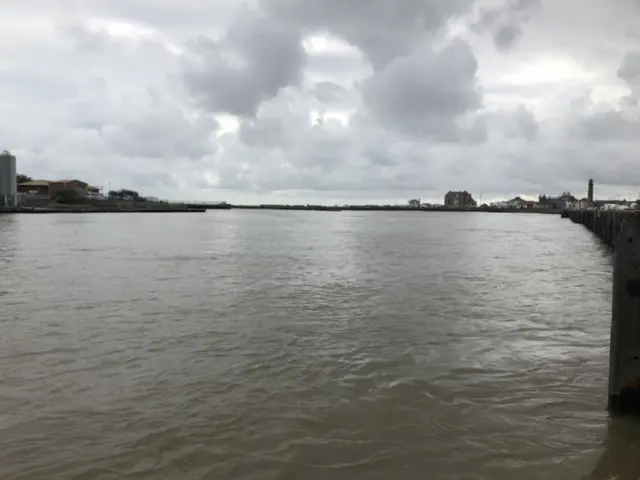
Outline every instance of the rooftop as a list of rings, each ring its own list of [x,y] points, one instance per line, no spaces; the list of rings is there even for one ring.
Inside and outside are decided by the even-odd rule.
[[[19,185],[24,186],[50,186],[48,185],[52,182],[51,181],[45,180],[31,180],[33,181],[24,182],[19,184]]]
[[[81,183],[86,185],[86,182],[81,181],[76,179],[63,179],[54,181],[50,182],[52,183],[65,183],[76,182]]]

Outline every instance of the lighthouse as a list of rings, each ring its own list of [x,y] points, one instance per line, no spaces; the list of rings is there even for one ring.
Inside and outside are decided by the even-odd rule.
[[[593,193],[593,179],[589,179],[588,186],[588,195],[587,197],[590,203],[593,203],[594,198]]]

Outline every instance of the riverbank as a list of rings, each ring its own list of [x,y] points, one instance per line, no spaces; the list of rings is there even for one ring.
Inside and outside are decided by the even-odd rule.
[[[172,213],[205,212],[209,210],[272,210],[336,212],[347,211],[396,212],[413,212],[417,213],[438,212],[473,212],[496,213],[545,214],[560,215],[563,211],[550,209],[515,209],[485,208],[466,208],[444,207],[417,208],[406,206],[372,206],[348,205],[340,207],[336,206],[310,205],[238,205],[226,204],[222,205],[212,204],[169,204],[101,205],[97,202],[89,205],[66,205],[52,204],[40,207],[28,206],[13,208],[0,208],[0,213],[15,214],[94,213]]]
[[[427,207],[417,208],[406,205],[397,206],[391,205],[354,205],[334,206],[312,205],[236,205],[228,204],[228,208],[235,209],[262,210],[284,210],[307,211],[388,211],[395,212],[399,211],[406,212],[472,212],[499,213],[520,213],[553,214],[557,215],[561,214],[562,210],[556,209],[508,209],[488,207],[482,208],[448,207],[441,206],[435,207]],[[212,207],[202,206],[206,209]]]
[[[19,208],[10,208],[0,209],[0,214],[53,214],[76,213],[165,213],[202,213],[207,211],[205,209],[197,208],[129,208],[107,207],[103,208],[89,207],[61,208],[17,207]]]

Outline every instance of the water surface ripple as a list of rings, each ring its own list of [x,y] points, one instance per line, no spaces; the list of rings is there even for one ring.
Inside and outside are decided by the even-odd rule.
[[[13,480],[56,479],[96,480],[125,479],[580,479],[633,478],[640,458],[640,430],[636,421],[608,422],[605,410],[612,264],[607,253],[585,229],[554,216],[446,213],[288,212],[219,211],[200,215],[159,214],[0,216],[0,478]]]

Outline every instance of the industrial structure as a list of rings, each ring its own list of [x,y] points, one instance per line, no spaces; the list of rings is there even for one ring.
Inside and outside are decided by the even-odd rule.
[[[6,150],[5,150],[0,153],[0,207],[16,207],[18,202],[17,187],[17,178],[16,157]]]

